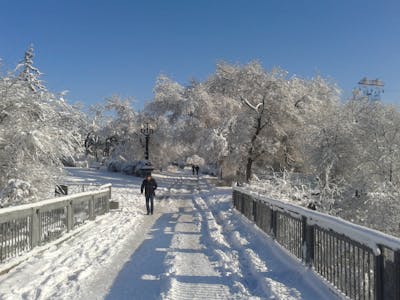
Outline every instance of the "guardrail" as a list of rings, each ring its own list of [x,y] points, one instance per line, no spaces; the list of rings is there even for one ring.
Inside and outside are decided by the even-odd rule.
[[[351,299],[373,299],[380,300],[385,299],[400,300],[400,239],[385,234],[371,229],[348,222],[342,219],[256,194],[239,187],[233,187],[233,201],[234,207],[250,220],[255,222],[259,228],[276,240],[280,245],[298,259],[304,262],[342,294]]]
[[[61,184],[56,186],[55,193],[55,197],[59,197],[63,196],[68,195],[85,192],[98,190],[102,185],[101,184],[91,183],[87,184],[73,183],[64,183],[66,184]]]
[[[88,220],[94,220],[97,215],[101,215],[109,211],[109,201],[111,198],[111,184],[99,186],[97,191],[89,191],[42,201],[30,204],[4,208],[0,209],[0,264],[25,252],[29,251],[36,246],[41,245],[56,239]]]

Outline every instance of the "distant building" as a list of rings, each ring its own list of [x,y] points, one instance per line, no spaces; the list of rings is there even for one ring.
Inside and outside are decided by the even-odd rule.
[[[371,80],[366,77],[363,77],[358,83],[358,88],[354,89],[353,92],[353,99],[358,99],[366,97],[367,98],[371,101],[381,101],[381,94],[385,93],[384,92],[384,82],[378,79],[375,79]]]

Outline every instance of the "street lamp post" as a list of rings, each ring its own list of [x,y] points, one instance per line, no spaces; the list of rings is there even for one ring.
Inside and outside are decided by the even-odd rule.
[[[145,138],[145,159],[148,160],[149,160],[149,145],[150,135],[153,134],[153,128],[152,130],[149,126],[149,123],[145,123],[145,127],[143,124],[141,130],[140,130],[142,135],[143,134]]]

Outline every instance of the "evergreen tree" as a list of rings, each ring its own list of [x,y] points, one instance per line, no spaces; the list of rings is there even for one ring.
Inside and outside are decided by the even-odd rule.
[[[32,44],[26,51],[23,60],[17,65],[16,70],[21,70],[19,74],[19,78],[26,82],[28,86],[33,92],[37,92],[46,91],[46,89],[42,82],[40,78],[42,74],[38,68],[34,67],[34,61],[33,63],[34,53],[34,49]]]

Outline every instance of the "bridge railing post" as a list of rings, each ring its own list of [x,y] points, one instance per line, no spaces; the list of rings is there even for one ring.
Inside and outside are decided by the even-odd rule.
[[[252,212],[253,220],[256,224],[258,222],[257,217],[258,217],[257,210],[258,206],[257,205],[257,201],[254,197],[252,203]]]
[[[241,213],[245,215],[245,207],[246,195],[243,194],[241,197],[241,201],[240,208]]]
[[[375,299],[378,300],[383,300],[384,298],[384,256],[382,252],[383,251],[382,247],[379,246],[380,254],[375,256],[374,272],[375,282]]]
[[[37,246],[39,244],[40,240],[40,233],[39,214],[40,213],[39,209],[34,208],[32,209],[31,222],[31,248],[33,248]]]
[[[110,203],[112,195],[111,192],[112,194],[111,186],[108,187],[109,192],[108,190],[108,195],[106,199],[104,200],[106,200],[106,204],[105,213],[108,213],[110,210]]]
[[[272,207],[270,208],[271,216],[271,223],[270,227],[271,229],[271,233],[274,239],[278,238],[277,237],[277,224],[278,226],[277,217],[277,211]]]
[[[394,299],[396,300],[400,300],[400,250],[396,250],[394,253],[394,268],[395,272],[394,276],[395,284],[394,283],[395,291],[395,295]]]
[[[68,232],[72,230],[73,228],[73,202],[71,201],[69,201],[67,207],[67,230]]]
[[[89,218],[90,220],[94,220],[96,216],[95,213],[94,205],[95,203],[95,198],[93,194],[89,200],[88,199],[89,203]]]
[[[110,199],[112,198],[108,197],[104,200],[106,201],[105,205],[106,205],[105,209],[105,213],[108,213],[110,210]]]
[[[307,218],[304,216],[302,216],[302,233],[303,239],[302,243],[303,249],[303,259],[306,264],[310,267],[312,266],[314,259],[314,226],[308,224],[307,222]]]

